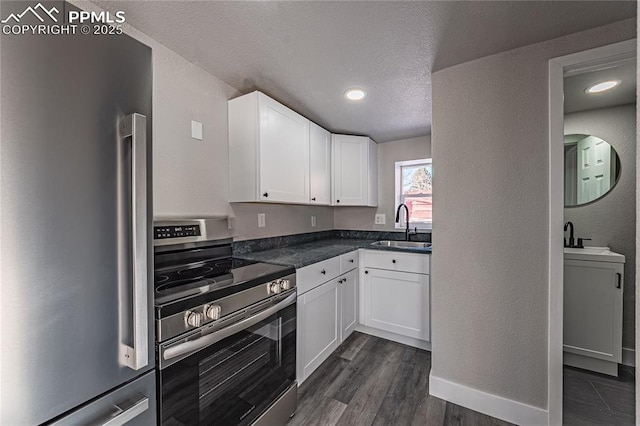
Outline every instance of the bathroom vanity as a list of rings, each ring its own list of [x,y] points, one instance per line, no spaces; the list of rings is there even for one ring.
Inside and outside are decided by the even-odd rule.
[[[612,252],[606,247],[586,247],[584,248],[564,248],[564,364],[614,376],[618,376],[618,364],[622,362],[622,320],[625,256]]]

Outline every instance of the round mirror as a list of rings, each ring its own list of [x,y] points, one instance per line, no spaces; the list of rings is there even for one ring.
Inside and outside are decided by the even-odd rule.
[[[578,134],[564,135],[565,185],[565,207],[580,206],[594,201],[606,195],[616,184],[620,176],[620,159],[612,146],[601,138],[592,135]]]

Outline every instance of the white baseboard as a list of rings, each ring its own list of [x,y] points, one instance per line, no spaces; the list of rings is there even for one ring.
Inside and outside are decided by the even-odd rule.
[[[431,351],[431,342],[421,340],[381,330],[360,324],[357,324],[355,330],[356,331],[371,335],[403,344],[425,350]]]
[[[623,346],[622,351],[622,364],[628,366],[635,367],[636,365],[635,358],[636,354],[634,349],[624,348]]]
[[[500,419],[516,424],[525,425],[547,425],[549,421],[549,414],[547,410],[474,389],[437,377],[430,373],[429,386],[429,393],[431,395],[450,402],[485,414]]]

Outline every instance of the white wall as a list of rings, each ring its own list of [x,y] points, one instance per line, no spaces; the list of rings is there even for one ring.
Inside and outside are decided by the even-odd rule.
[[[262,206],[248,204],[231,206],[228,202],[228,150],[227,101],[241,93],[216,77],[129,25],[125,24],[126,33],[152,48],[153,69],[153,175],[154,217],[231,216],[237,240],[329,229],[333,229],[333,211],[328,207],[278,205],[274,204]],[[191,120],[203,122],[203,141],[198,141],[191,138]],[[72,4],[85,10],[101,10],[96,5],[84,0],[71,0]],[[257,212],[267,212],[266,228],[257,228]],[[312,228],[310,218],[312,214],[317,216],[317,226]]]
[[[334,212],[334,224],[336,229],[355,230],[395,230],[395,162],[400,161],[431,158],[431,135],[418,137],[388,142],[378,144],[378,207],[335,207]],[[378,225],[374,224],[375,214],[386,214],[386,225]]]
[[[237,91],[210,74],[158,43],[150,42],[153,52],[154,81],[153,122],[154,217],[227,215],[228,182],[227,100],[237,95]],[[191,120],[203,122],[203,141],[191,139]]]
[[[433,124],[432,141],[433,161],[437,168],[437,179],[434,188],[434,254],[432,258],[432,332],[433,336],[432,375],[478,393],[497,396],[526,405],[525,410],[547,407],[548,333],[548,96],[548,59],[635,37],[635,18],[614,24],[479,59],[435,72],[433,76]],[[459,395],[451,397],[466,406],[474,405],[473,399],[464,399]],[[504,410],[492,414],[504,417],[509,414]]]
[[[609,108],[566,114],[564,124],[566,134],[587,134],[599,137],[611,144],[618,154],[621,162],[621,174],[617,185],[604,197],[590,204],[564,209],[565,221],[570,221],[575,225],[575,237],[593,238],[586,244],[594,246],[608,246],[614,251],[626,255],[624,296],[623,303],[623,347],[633,349],[635,345],[635,260],[636,253],[635,240],[635,223],[636,211],[634,202],[636,194],[636,169],[635,165],[636,149],[636,108],[634,104]]]

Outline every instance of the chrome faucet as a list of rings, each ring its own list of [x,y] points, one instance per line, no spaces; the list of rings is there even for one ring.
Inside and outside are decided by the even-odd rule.
[[[405,235],[405,240],[409,242],[409,210],[407,206],[403,203],[401,203],[398,207],[397,209],[395,221],[397,223],[399,223],[400,219],[400,211],[402,207],[404,207],[406,212],[405,217],[406,226]]]
[[[573,222],[569,221],[565,223],[564,228],[565,233],[569,227],[569,231],[570,230],[569,242],[568,245],[565,237],[565,240],[564,247],[574,247],[575,243],[574,236],[574,227]]]

